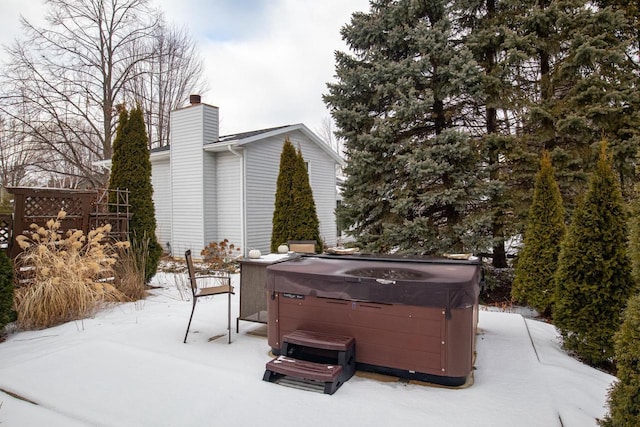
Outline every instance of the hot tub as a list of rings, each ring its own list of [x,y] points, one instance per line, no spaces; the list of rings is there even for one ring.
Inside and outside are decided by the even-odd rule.
[[[459,386],[465,383],[473,368],[478,310],[478,300],[481,269],[480,262],[402,257],[398,258],[362,256],[311,256],[296,259],[267,267],[268,315],[268,342],[274,353],[279,355],[283,335],[298,329],[332,334],[354,336],[356,343],[356,360],[358,369],[451,386]]]

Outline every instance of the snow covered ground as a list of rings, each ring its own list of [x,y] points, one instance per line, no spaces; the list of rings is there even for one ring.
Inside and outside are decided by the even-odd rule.
[[[51,426],[315,426],[544,426],[585,427],[597,425],[596,418],[604,416],[607,391],[614,377],[584,365],[566,355],[560,348],[555,327],[517,314],[481,311],[473,386],[461,389],[449,389],[397,381],[389,382],[357,375],[350,379],[333,396],[289,388],[262,381],[265,365],[270,358],[263,325],[241,321],[239,334],[233,329],[232,344],[226,344],[226,295],[198,301],[187,345],[182,342],[192,303],[182,298],[171,274],[158,274],[152,282],[158,286],[145,301],[114,306],[100,311],[94,318],[69,323],[45,330],[14,333],[0,346],[0,426]],[[233,320],[237,315],[239,297],[237,293],[232,302]],[[208,339],[219,334],[224,336],[213,340]]]

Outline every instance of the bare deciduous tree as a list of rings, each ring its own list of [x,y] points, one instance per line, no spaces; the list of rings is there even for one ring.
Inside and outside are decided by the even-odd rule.
[[[336,138],[333,128],[333,122],[331,116],[326,116],[321,120],[320,127],[316,131],[321,139],[335,151],[342,156],[343,154],[343,146],[342,141]]]
[[[136,77],[139,63],[149,60],[154,53],[143,49],[132,50],[132,46],[146,46],[145,40],[153,36],[159,16],[148,7],[148,0],[47,0],[48,10],[46,17],[47,27],[37,27],[22,18],[26,39],[13,45],[8,51],[11,60],[1,71],[3,101],[0,105],[0,112],[23,125],[31,143],[49,152],[53,164],[39,163],[40,168],[86,179],[86,185],[103,186],[107,177],[92,165],[94,161],[111,158],[116,116],[115,106],[124,100],[129,82]]]
[[[6,120],[0,116],[0,184],[3,188],[14,186],[36,184],[33,174],[29,173],[37,161],[37,157],[38,153],[25,138],[27,137],[22,124],[12,119]]]
[[[188,97],[190,93],[206,94],[207,86],[203,79],[203,61],[197,50],[193,40],[186,29],[168,26],[162,18],[153,33],[153,38],[147,40],[150,46],[141,48],[142,51],[153,51],[153,57],[146,61],[138,63],[136,67],[135,78],[130,81],[129,94],[134,97],[133,101],[140,103],[145,116],[150,148],[165,146],[169,144],[169,133],[170,129],[169,116],[170,112],[186,103]]]

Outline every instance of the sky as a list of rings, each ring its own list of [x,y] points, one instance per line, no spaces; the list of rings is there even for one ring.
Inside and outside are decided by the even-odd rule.
[[[334,81],[335,69],[334,51],[348,51],[340,36],[340,29],[349,22],[353,11],[369,11],[369,0],[151,0],[151,4],[163,11],[168,22],[188,28],[195,41],[204,60],[206,80],[209,86],[208,93],[202,94],[202,102],[220,107],[220,134],[226,135],[278,126],[302,123],[317,133],[331,115],[322,100],[322,94],[327,92],[326,83]],[[19,20],[20,14],[33,23],[42,23],[45,9],[43,0],[0,0],[0,45],[7,45],[22,34]]]
[[[232,296],[232,343],[227,343],[227,295],[200,299],[196,307],[186,345],[183,340],[191,309],[185,276],[160,272],[150,282],[156,287],[145,300],[105,308],[90,318],[36,331],[12,332],[0,346],[0,425],[28,427],[113,426],[242,426],[283,427],[358,426],[537,427],[542,426],[597,427],[596,419],[605,416],[607,392],[614,377],[580,363],[561,350],[557,330],[551,325],[514,313],[480,310],[473,376],[464,387],[450,389],[358,372],[331,396],[262,381],[266,364],[272,358],[263,325],[242,320],[237,334],[234,320],[238,314],[240,291]],[[231,282],[238,287],[239,277],[235,273]]]

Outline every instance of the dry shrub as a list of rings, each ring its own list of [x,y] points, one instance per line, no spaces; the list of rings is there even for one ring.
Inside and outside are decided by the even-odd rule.
[[[204,262],[210,270],[219,271],[238,272],[238,260],[241,254],[241,249],[232,243],[230,244],[228,239],[224,239],[223,241],[210,243],[200,252]]]
[[[61,210],[56,220],[49,220],[44,228],[32,223],[30,236],[24,235],[19,236],[15,239],[23,250],[16,260],[16,264],[19,269],[29,271],[31,279],[29,284],[17,288],[15,292],[15,301],[18,327],[24,329],[34,329],[45,328],[72,320],[80,319],[91,316],[103,303],[125,301],[125,295],[104,279],[114,276],[113,268],[117,258],[117,249],[128,246],[128,242],[107,243],[104,235],[110,231],[109,225],[93,230],[86,236],[81,230],[67,232],[65,238],[59,233],[60,221],[66,216],[65,212]]]
[[[136,240],[136,247],[128,246],[123,246],[118,248],[118,262],[114,265],[115,279],[114,284],[117,289],[124,294],[129,301],[136,301],[146,297],[145,272],[146,260],[148,252],[148,239],[146,240]]]

